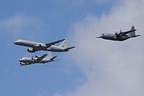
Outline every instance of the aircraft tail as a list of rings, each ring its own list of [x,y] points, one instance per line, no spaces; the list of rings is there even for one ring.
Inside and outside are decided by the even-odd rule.
[[[55,56],[53,57],[50,51],[47,56],[50,60],[50,61],[54,61],[54,59],[58,56]]]
[[[47,55],[47,58],[51,59],[52,57],[52,55],[50,51]]]
[[[63,51],[68,51],[73,48],[75,48],[75,46],[69,47],[68,46],[68,42],[67,38],[60,44],[60,48],[61,47],[65,50]]]
[[[129,34],[130,37],[135,37],[136,36],[135,33],[136,30],[134,26],[132,26],[130,31],[131,31]]]
[[[136,35],[135,32],[136,30],[134,26],[132,26],[130,31],[131,31],[129,34],[130,37],[137,37],[142,35]]]
[[[50,59],[52,61],[54,61],[57,56],[55,56]]]
[[[131,28],[131,31],[136,31],[135,27],[133,25]]]
[[[67,48],[68,44],[68,42],[67,37],[60,45],[60,47],[65,48]]]

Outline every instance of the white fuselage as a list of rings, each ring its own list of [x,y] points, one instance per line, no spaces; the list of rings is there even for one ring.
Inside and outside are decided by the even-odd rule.
[[[66,49],[59,46],[52,45],[46,49],[47,51],[58,52],[64,52],[65,50]]]
[[[42,48],[46,48],[47,46],[45,44],[31,41],[25,40],[18,40],[14,42],[14,44],[28,47],[36,48],[41,47]]]
[[[35,42],[31,41],[23,40],[18,40],[14,42],[14,44],[28,47],[32,48],[34,51],[38,51],[42,50],[49,51],[58,52],[62,52],[66,51],[65,48],[58,46],[53,45],[47,46],[46,44],[42,43]]]
[[[25,57],[20,59],[19,60],[20,64],[23,65],[28,65],[38,63],[44,63],[51,62],[51,60],[46,58],[45,58],[40,61],[35,60],[38,58],[32,58],[34,59]]]

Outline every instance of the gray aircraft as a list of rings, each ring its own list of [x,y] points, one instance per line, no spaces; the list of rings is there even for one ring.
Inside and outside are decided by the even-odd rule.
[[[21,66],[30,65],[30,64],[43,63],[43,64],[46,63],[54,61],[57,56],[52,57],[51,53],[47,53],[49,54],[45,54],[41,56],[36,56],[31,58],[25,57],[24,57],[20,59],[19,60]]]
[[[114,34],[106,33],[102,34],[102,36],[96,38],[100,38],[108,40],[119,41],[123,41],[128,39],[131,38],[140,36],[141,35],[136,35],[135,32],[136,30],[134,26],[133,27],[132,25],[131,30],[123,32],[122,31],[121,29],[119,33],[117,32]]]
[[[66,52],[73,48],[75,48],[75,46],[69,47],[67,47],[67,42],[68,42],[67,38],[65,39],[64,39],[52,42],[47,44],[36,42],[25,40],[18,40],[14,42],[14,44],[23,46],[30,47],[26,50],[29,52],[34,53],[34,52],[44,50],[45,51],[60,52]],[[54,45],[57,43],[61,42],[63,42],[58,46]]]

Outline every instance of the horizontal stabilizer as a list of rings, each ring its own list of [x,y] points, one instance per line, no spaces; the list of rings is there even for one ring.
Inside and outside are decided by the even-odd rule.
[[[58,56],[55,56],[53,57],[49,60],[54,61],[54,59]]]
[[[134,35],[136,36],[131,36],[133,37],[137,37],[142,35]]]
[[[75,48],[75,46],[67,48],[66,47],[65,51],[69,51],[71,49]]]

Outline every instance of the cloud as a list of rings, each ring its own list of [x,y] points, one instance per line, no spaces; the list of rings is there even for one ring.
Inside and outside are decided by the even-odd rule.
[[[97,4],[102,4],[111,2],[115,2],[115,0],[95,0]],[[118,2],[118,1],[117,0],[117,2]]]
[[[41,24],[37,18],[24,15],[25,14],[17,14],[14,16],[12,16],[5,19],[1,19],[0,22],[0,31],[7,34],[12,34],[14,36],[22,37],[29,36],[31,34],[35,34],[40,30]]]
[[[100,5],[104,4],[109,3],[115,2],[115,0],[64,0],[58,1],[60,0],[53,0],[56,2],[62,3],[66,3],[71,4],[75,6],[81,6],[87,4],[91,3],[89,2],[94,3]]]
[[[54,0],[55,2],[59,4],[63,4],[75,6],[80,6],[85,5],[87,0],[60,0],[62,1],[58,0]],[[93,1],[95,0],[90,0]]]
[[[32,20],[31,19],[26,17],[23,15],[17,14],[19,15],[16,15],[7,19],[3,20],[0,21],[0,28],[4,28],[3,29],[8,31],[8,32],[12,31],[10,32],[21,32],[22,29],[26,26],[32,23]]]
[[[144,93],[144,82],[143,84],[144,78],[143,74],[144,72],[144,44],[143,46],[144,37],[143,39],[144,34],[143,29],[144,31],[143,22],[144,18],[144,14],[143,9],[144,1],[142,0],[137,1],[135,0],[123,0],[119,6],[114,6],[107,14],[103,13],[99,19],[97,16],[88,16],[82,21],[76,22],[73,27],[72,29],[73,35],[71,35],[77,46],[75,51],[72,55],[73,58],[75,62],[81,69],[85,75],[87,79],[85,83],[73,91],[67,92],[63,94],[58,93],[53,96],[110,96],[142,96]],[[113,33],[120,30],[121,29],[125,30],[129,30],[133,24],[137,29],[137,34],[141,34],[143,36],[131,39],[121,42],[108,41],[96,38],[98,36],[102,34],[107,32],[109,33]]]

